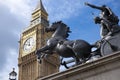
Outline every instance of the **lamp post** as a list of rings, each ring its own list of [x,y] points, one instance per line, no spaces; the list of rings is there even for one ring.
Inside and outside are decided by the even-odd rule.
[[[14,70],[10,73],[9,74],[9,80],[16,80],[17,74],[15,71],[15,68],[12,69]]]

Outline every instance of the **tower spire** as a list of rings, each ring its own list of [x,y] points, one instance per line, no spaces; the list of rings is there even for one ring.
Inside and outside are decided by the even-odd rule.
[[[46,13],[47,13],[47,12],[44,7],[42,1],[43,0],[39,0],[39,1],[36,8],[35,7],[35,11],[38,10],[40,10]]]
[[[32,16],[31,25],[35,25],[39,23],[41,23],[46,26],[48,25],[48,14],[44,7],[42,3],[42,0],[39,0],[39,1],[35,9],[32,14]]]

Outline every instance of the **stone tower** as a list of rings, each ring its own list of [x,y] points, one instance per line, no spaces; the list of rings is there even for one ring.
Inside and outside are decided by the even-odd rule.
[[[38,63],[37,60],[35,53],[36,50],[45,45],[46,41],[51,35],[51,33],[47,33],[44,31],[45,27],[48,27],[49,26],[48,15],[48,14],[43,5],[41,0],[39,0],[39,2],[37,6],[33,12],[32,13],[32,19],[29,26],[23,31],[20,39],[19,56],[18,60],[19,74],[18,79],[21,80],[37,80],[37,79],[42,77],[59,71],[59,59],[57,55],[52,55],[54,56],[49,57],[49,59],[43,59],[41,64]]]

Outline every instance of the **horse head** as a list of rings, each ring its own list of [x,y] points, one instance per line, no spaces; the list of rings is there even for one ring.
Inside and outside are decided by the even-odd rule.
[[[61,36],[62,37],[66,38],[70,35],[69,34],[67,34],[71,32],[69,27],[64,23],[61,21],[56,22],[52,23],[52,25],[46,28],[45,31],[48,32],[54,32],[52,36],[53,37]]]

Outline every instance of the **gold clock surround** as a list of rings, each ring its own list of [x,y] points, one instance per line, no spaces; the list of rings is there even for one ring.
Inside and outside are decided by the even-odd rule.
[[[24,56],[36,50],[36,32],[34,31],[32,32],[31,32],[27,35],[23,37],[22,50],[22,56]]]

